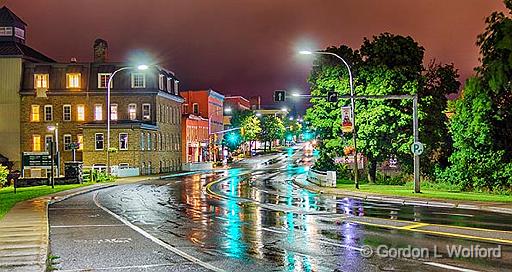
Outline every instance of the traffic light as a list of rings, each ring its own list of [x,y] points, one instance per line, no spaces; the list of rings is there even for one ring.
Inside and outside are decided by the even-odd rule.
[[[235,133],[230,133],[228,137],[228,140],[231,144],[235,144],[238,140],[238,135]]]
[[[328,91],[327,97],[327,101],[330,102],[337,102],[338,100],[338,94],[336,92],[332,91],[330,91],[329,93]]]
[[[274,102],[284,102],[286,97],[286,92],[283,90],[277,90],[275,91],[274,92]]]

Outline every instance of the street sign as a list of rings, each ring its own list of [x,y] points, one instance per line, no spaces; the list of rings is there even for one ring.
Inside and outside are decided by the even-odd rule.
[[[414,155],[418,155],[418,156],[422,154],[424,150],[424,147],[422,143],[420,142],[414,142],[411,146],[411,151]]]
[[[274,101],[277,102],[284,102],[286,98],[286,92],[283,90],[278,90],[274,91]]]
[[[45,168],[49,169],[51,166],[51,156],[47,153],[49,152],[23,152],[22,155],[22,164],[25,169],[36,168]]]

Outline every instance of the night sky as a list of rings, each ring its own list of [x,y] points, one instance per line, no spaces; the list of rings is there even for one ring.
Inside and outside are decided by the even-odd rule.
[[[311,57],[294,54],[297,50],[306,48],[319,49],[343,43],[358,49],[363,38],[385,32],[411,36],[426,48],[426,61],[434,58],[443,62],[454,62],[463,79],[472,74],[473,68],[478,65],[478,50],[475,44],[476,36],[484,30],[484,18],[495,10],[505,10],[501,0],[281,0],[63,0],[0,0],[0,6],[6,5],[28,24],[27,36],[29,45],[55,59],[64,62],[75,56],[79,61],[90,61],[92,57],[92,44],[96,38],[101,37],[109,42],[109,56],[111,61],[125,61],[136,50],[148,51],[158,63],[174,71],[181,80],[182,88],[213,88],[227,95],[262,95],[267,104],[271,99],[271,93],[276,89],[307,89],[306,78],[311,67]]]

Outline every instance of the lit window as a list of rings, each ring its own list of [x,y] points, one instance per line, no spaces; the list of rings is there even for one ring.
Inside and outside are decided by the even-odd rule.
[[[147,150],[151,150],[151,137],[150,133],[147,133]]]
[[[34,83],[35,89],[47,89],[48,87],[48,83],[49,75],[47,74],[34,74]]]
[[[34,122],[39,122],[40,120],[40,106],[38,105],[32,105],[31,108],[31,121]]]
[[[111,116],[111,120],[117,120],[118,118],[118,105],[116,104],[111,104],[111,108],[110,112]]]
[[[143,104],[142,107],[142,119],[145,120],[151,120],[151,112],[150,108],[151,110],[150,104]]]
[[[81,134],[77,134],[77,140],[78,146],[78,150],[82,150],[83,148],[83,135]]]
[[[95,108],[94,115],[94,120],[99,121],[103,120],[102,119],[102,105],[100,104],[95,104],[94,110]]]
[[[85,106],[83,105],[77,105],[77,121],[84,121],[85,119]]]
[[[53,141],[53,135],[45,135],[45,143],[44,148],[45,146],[45,151],[50,152],[51,144]]]
[[[64,150],[67,151],[71,150],[72,136],[70,134],[67,134],[63,135],[63,138]]]
[[[159,90],[164,90],[164,84],[165,76],[161,74],[159,76]]]
[[[63,105],[63,120],[66,121],[71,121],[71,105]]]
[[[67,88],[80,88],[81,74],[79,73],[67,73],[66,75],[67,81],[66,80],[67,86]]]
[[[13,35],[13,31],[12,27],[0,27],[0,36],[11,36]]]
[[[40,135],[33,135],[33,150],[34,152],[38,152],[41,151],[41,139]]]
[[[129,119],[132,120],[136,120],[136,104],[129,104],[128,107]]]
[[[52,121],[53,119],[53,109],[52,105],[45,105],[44,108],[44,121]]]
[[[194,103],[193,106],[193,114],[194,114],[198,115],[199,113],[199,105],[196,103]]]
[[[111,73],[98,73],[98,88],[107,88],[108,81],[111,76]],[[114,87],[113,86],[113,80],[111,80],[110,88]]]
[[[119,150],[128,150],[128,134],[126,133],[120,133],[119,136]]]
[[[104,137],[103,133],[96,133],[95,136],[95,150],[103,150],[104,148]]]
[[[145,74],[141,73],[132,73],[131,78],[131,87],[134,88],[145,88]]]

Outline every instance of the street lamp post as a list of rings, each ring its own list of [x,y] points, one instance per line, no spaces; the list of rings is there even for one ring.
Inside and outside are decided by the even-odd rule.
[[[210,156],[213,154],[213,160],[215,163],[216,161],[216,155],[212,153],[214,152],[215,148],[215,136],[214,138],[215,133],[212,133],[211,130],[211,117],[219,112],[231,112],[232,110],[231,108],[228,108],[224,109],[218,109],[208,115],[208,138],[213,137],[213,144],[211,148]]]
[[[309,55],[315,54],[328,55],[334,56],[343,62],[347,69],[349,74],[350,91],[351,101],[352,117],[353,135],[354,157],[354,182],[357,189],[359,189],[359,180],[358,182],[359,176],[358,170],[357,147],[356,141],[357,137],[357,134],[355,116],[355,101],[353,83],[353,79],[351,70],[348,64],[343,58],[338,55],[334,53],[322,51],[301,51],[298,53]]]
[[[111,74],[108,80],[107,85],[107,139],[107,174],[110,174],[110,137],[111,117],[111,88],[112,80],[117,73],[121,71],[130,69],[134,69],[135,67],[129,66],[125,67],[123,67],[116,70]],[[147,70],[149,67],[146,65],[139,65],[135,69],[142,70]]]
[[[57,176],[60,176],[60,159],[58,147],[58,123],[55,124],[57,125],[48,126],[47,128],[48,130],[53,132],[54,133],[52,141],[50,143],[50,147],[51,167],[51,184],[53,190],[54,186],[55,172],[57,172]],[[54,170],[55,156],[56,155],[57,157],[57,167],[56,171]]]

